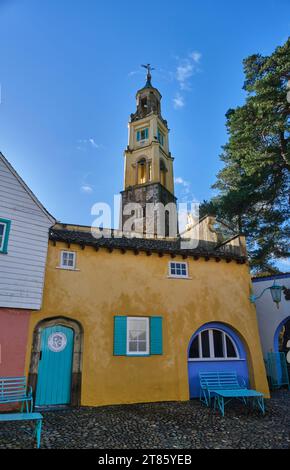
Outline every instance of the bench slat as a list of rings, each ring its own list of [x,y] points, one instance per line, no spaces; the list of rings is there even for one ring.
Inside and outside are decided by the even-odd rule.
[[[0,421],[18,421],[37,420],[42,420],[43,418],[43,416],[39,413],[6,413],[4,414],[0,414]]]

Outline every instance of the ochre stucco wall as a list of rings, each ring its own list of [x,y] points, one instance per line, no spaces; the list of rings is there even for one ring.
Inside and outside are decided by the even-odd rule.
[[[235,329],[244,341],[248,354],[251,386],[269,395],[257,326],[255,308],[249,303],[250,279],[247,265],[240,265],[235,262],[231,263],[188,259],[190,280],[167,278],[169,256],[159,257],[156,253],[148,257],[144,252],[137,255],[129,251],[124,254],[117,250],[110,253],[104,248],[97,252],[90,246],[83,250],[75,244],[69,249],[77,252],[77,272],[57,269],[61,249],[67,249],[67,245],[58,242],[54,247],[50,241],[49,247],[43,307],[41,311],[33,313],[30,323],[26,367],[28,373],[33,332],[38,321],[51,317],[64,316],[80,321],[84,331],[81,405],[95,405],[174,400],[187,400],[189,396],[187,365],[187,349],[191,337],[200,326],[212,321],[225,323]],[[113,315],[145,316],[158,315],[163,317],[163,355],[148,357],[113,357]]]

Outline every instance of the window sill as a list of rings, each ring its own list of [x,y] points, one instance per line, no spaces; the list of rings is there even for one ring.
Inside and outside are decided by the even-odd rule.
[[[241,358],[204,358],[190,359],[189,357],[188,362],[221,362],[238,361],[245,361],[245,359]]]
[[[58,269],[68,271],[80,271],[80,269],[67,267],[58,266],[54,269]]]
[[[186,276],[177,276],[171,275],[169,276],[168,274],[167,278],[170,279],[172,279],[177,280],[175,279],[182,280],[192,280],[192,277]]]
[[[152,356],[148,353],[140,354],[134,354],[128,353],[127,352],[126,357],[149,357]]]

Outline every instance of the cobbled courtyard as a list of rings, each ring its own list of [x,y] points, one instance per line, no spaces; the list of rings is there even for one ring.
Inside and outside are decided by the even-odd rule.
[[[266,401],[267,411],[265,417],[256,411],[249,410],[238,402],[227,405],[225,418],[221,417],[218,413],[203,406],[197,401],[111,406],[93,408],[87,407],[82,407],[78,409],[64,409],[56,411],[42,411],[44,418],[41,444],[41,448],[64,449],[75,448],[118,449],[252,449],[266,448],[271,449],[285,449],[290,448],[290,392],[284,390],[272,394],[272,399]],[[30,426],[26,423],[0,423],[0,449],[33,448],[34,444],[32,437],[25,432]]]

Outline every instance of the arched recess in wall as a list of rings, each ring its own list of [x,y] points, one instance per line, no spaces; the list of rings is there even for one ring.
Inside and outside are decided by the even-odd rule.
[[[160,182],[165,188],[166,186],[166,176],[167,170],[166,165],[163,159],[160,159]]]
[[[235,371],[240,379],[243,379],[248,386],[250,381],[248,362],[250,358],[245,343],[241,337],[232,327],[220,322],[213,322],[202,325],[190,338],[187,354],[188,362],[188,378],[189,382],[190,398],[198,398],[200,393],[199,372],[228,371]]]
[[[52,317],[40,321],[35,327],[33,334],[33,338],[31,356],[29,372],[28,383],[32,388],[34,398],[36,393],[38,378],[40,355],[41,357],[41,347],[42,335],[45,330],[52,327],[61,326],[73,330],[73,343],[72,362],[71,383],[70,406],[80,406],[81,402],[81,392],[82,370],[83,337],[83,329],[80,323],[73,319],[65,317]]]
[[[284,352],[287,354],[290,349],[290,344],[288,348],[287,344],[289,344],[290,338],[290,316],[289,316],[282,321],[277,328],[274,335],[274,351],[277,352]]]
[[[147,168],[146,159],[147,158],[143,157],[139,159],[137,163],[137,184],[142,184],[146,183],[147,179]]]

